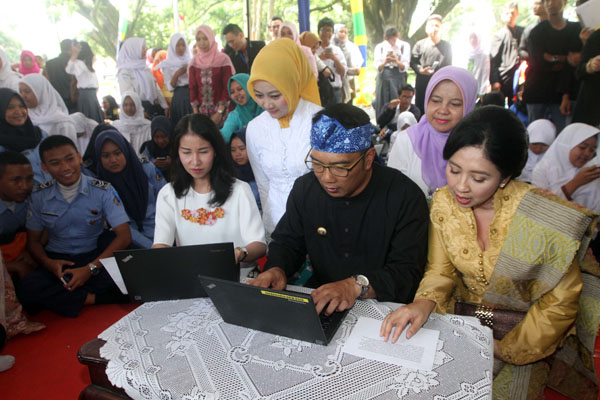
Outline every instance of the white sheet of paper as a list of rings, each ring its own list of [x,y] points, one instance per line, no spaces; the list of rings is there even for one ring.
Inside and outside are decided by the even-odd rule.
[[[384,362],[413,369],[432,371],[440,331],[422,328],[411,339],[406,339],[406,328],[402,333],[397,342],[392,344],[391,341],[385,342],[379,334],[382,321],[365,317],[360,317],[343,347],[343,352],[372,360]]]
[[[575,8],[575,10],[578,16],[585,26],[594,29],[600,28],[600,0],[590,0]]]
[[[122,293],[126,295],[128,294],[128,292],[117,264],[115,257],[111,257],[107,258],[98,260],[100,261]]]

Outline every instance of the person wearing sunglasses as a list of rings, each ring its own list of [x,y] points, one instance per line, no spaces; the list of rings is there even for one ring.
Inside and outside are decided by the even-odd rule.
[[[381,301],[391,301],[405,303],[413,298],[422,275],[426,259],[428,224],[428,209],[424,194],[415,183],[399,171],[374,163],[376,153],[371,141],[371,135],[374,131],[367,114],[359,108],[345,104],[335,104],[320,111],[313,117],[310,141],[311,148],[304,161],[311,172],[296,179],[287,201],[286,211],[273,232],[263,273],[249,283],[256,286],[284,289],[289,278],[300,269],[308,254],[313,267],[313,275],[305,285],[316,289],[312,293],[318,313],[324,310],[326,314],[351,308],[357,299],[376,298]]]

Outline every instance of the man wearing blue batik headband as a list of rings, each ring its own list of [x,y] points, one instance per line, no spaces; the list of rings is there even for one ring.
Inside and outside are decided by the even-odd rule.
[[[424,195],[414,183],[399,171],[374,163],[376,153],[371,143],[372,127],[367,114],[359,108],[345,104],[336,104],[322,110],[314,116],[311,132],[311,149],[306,158],[307,167],[312,171],[296,180],[287,201],[286,212],[273,232],[264,271],[249,284],[283,290],[290,276],[300,269],[308,253],[313,267],[313,275],[306,285],[317,288],[312,293],[318,313],[324,310],[327,314],[351,308],[357,299],[376,298],[381,301],[408,302],[412,300],[423,274],[427,251],[428,209]]]

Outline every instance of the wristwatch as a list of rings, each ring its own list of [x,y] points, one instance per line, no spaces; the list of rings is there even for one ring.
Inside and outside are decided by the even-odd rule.
[[[239,262],[243,262],[247,257],[248,256],[248,252],[246,248],[244,247],[240,247],[238,248],[242,251],[243,255],[239,261]]]
[[[354,278],[357,285],[361,286],[361,292],[358,298],[360,300],[364,299],[364,297],[367,293],[369,289],[370,285],[369,281],[367,277],[363,275],[353,275]]]
[[[559,61],[559,57],[555,55],[553,56],[552,57],[552,62],[557,62]]]
[[[93,263],[89,263],[88,266],[90,269],[91,275],[94,276],[98,275],[100,271],[100,268],[94,264]]]

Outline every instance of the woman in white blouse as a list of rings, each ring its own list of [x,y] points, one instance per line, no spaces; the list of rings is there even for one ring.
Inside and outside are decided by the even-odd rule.
[[[77,102],[77,111],[83,114],[87,117],[99,123],[103,123],[103,114],[97,98],[98,80],[92,65],[94,60],[94,55],[88,43],[86,42],[76,42],[71,49],[71,57],[66,66],[65,71],[70,74],[75,76],[77,80],[77,87],[79,95]]]
[[[277,39],[262,49],[254,61],[248,86],[248,91],[253,98],[265,111],[250,122],[246,131],[248,156],[257,182],[262,206],[265,229],[269,238],[279,220],[284,214],[288,196],[295,179],[308,172],[304,160],[310,149],[310,132],[313,115],[321,109],[318,89],[315,77],[304,53],[296,43],[287,39]]]
[[[199,114],[193,114],[184,117],[177,126],[172,149],[172,158],[171,183],[164,186],[158,194],[156,214],[156,221],[153,247],[169,247],[175,242],[178,246],[213,243],[234,242],[236,262],[251,262],[263,256],[266,252],[264,231],[259,212],[250,187],[247,183],[234,178],[233,166],[224,140],[219,130],[209,117]]]

